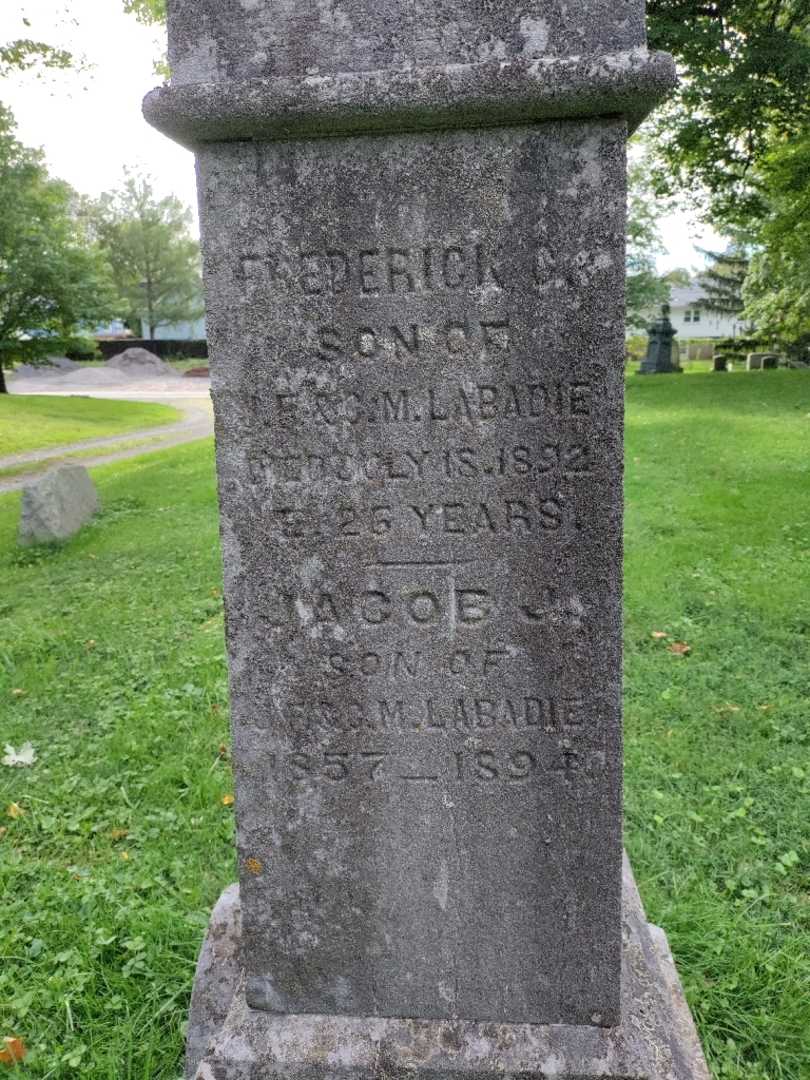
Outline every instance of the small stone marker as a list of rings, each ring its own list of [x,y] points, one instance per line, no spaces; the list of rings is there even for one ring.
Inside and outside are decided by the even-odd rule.
[[[674,81],[669,57],[647,53],[641,1],[409,0],[331,2],[177,0],[168,7],[172,85],[146,99],[149,120],[197,152],[217,439],[237,789],[240,884],[216,909],[195,984],[186,1074],[199,1080],[460,1075],[683,1080],[708,1076],[667,949],[645,921],[621,847],[621,522],[625,153],[627,134]]]
[[[18,541],[22,545],[63,541],[74,535],[100,508],[96,489],[87,469],[80,465],[67,463],[52,469],[23,488]]]
[[[639,374],[682,373],[678,360],[678,353],[675,337],[677,333],[670,320],[670,307],[667,303],[661,307],[661,314],[648,329],[649,338],[647,352],[639,370]]]
[[[727,356],[723,354],[718,353],[714,355],[713,362],[713,372],[728,372],[729,368],[728,365],[729,361]]]

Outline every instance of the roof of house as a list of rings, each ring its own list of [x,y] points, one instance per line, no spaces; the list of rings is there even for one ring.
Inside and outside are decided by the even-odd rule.
[[[693,284],[688,286],[672,286],[670,292],[670,304],[673,308],[694,306],[707,298],[703,287],[699,284]]]

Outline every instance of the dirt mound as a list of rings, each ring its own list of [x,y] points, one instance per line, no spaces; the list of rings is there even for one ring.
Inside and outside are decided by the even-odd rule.
[[[51,378],[58,377],[69,371],[75,370],[80,366],[66,357],[50,357],[38,364],[22,364],[16,368],[14,374],[19,378]]]
[[[158,377],[165,376],[176,377],[177,373],[156,355],[143,348],[133,347],[125,350],[111,358],[107,363],[106,367],[126,374],[128,378]]]

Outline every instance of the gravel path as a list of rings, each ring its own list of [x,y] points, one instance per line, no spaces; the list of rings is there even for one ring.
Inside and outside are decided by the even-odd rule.
[[[210,384],[208,379],[177,379],[132,380],[115,386],[81,387],[81,396],[123,400],[145,401],[172,405],[183,414],[182,419],[175,423],[126,432],[113,436],[82,441],[63,446],[0,457],[0,469],[31,463],[51,464],[69,458],[71,454],[97,449],[100,453],[78,459],[83,466],[92,467],[138,456],[211,436],[213,432],[213,413],[210,397]],[[51,396],[73,396],[76,392],[59,386],[59,379],[37,379],[13,380],[10,384],[11,394],[43,394]],[[36,473],[32,472],[0,479],[0,493],[16,490],[24,486]],[[105,448],[147,439],[147,444],[104,452]]]

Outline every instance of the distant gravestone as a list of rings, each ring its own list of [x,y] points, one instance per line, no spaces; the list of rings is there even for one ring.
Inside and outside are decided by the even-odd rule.
[[[728,372],[729,369],[728,364],[729,364],[728,357],[722,354],[715,354],[713,361],[713,372]]]
[[[310,5],[291,0],[179,0],[168,7],[173,84],[146,99],[147,118],[197,152],[217,439],[237,795],[240,890],[229,890],[216,909],[198,971],[189,1028],[187,1076],[203,1080],[555,1077],[559,1080],[704,1080],[708,1075],[665,942],[647,926],[621,846],[621,609],[623,318],[626,136],[674,80],[671,59],[647,52],[641,1],[348,0]]]
[[[678,350],[674,339],[677,333],[670,320],[670,307],[667,303],[661,307],[661,314],[648,329],[648,345],[646,354],[638,373],[643,374],[681,373],[681,369],[678,360]]]
[[[747,357],[746,366],[747,370],[751,371],[758,370],[772,370],[778,367],[779,358],[777,354],[769,353],[749,353]]]
[[[75,464],[64,464],[48,471],[44,475],[23,488],[20,525],[18,536],[19,543],[23,545],[63,541],[74,535],[99,509],[99,501],[95,487],[86,468]]]

